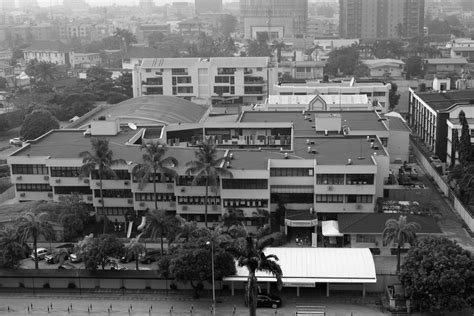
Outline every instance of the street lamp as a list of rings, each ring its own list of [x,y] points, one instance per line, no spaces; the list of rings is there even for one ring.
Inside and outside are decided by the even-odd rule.
[[[212,279],[212,285],[213,303],[213,315],[215,315],[215,307],[216,303],[215,294],[215,278],[214,259],[214,243],[210,241],[208,241],[207,240],[206,245],[211,245],[211,261]]]

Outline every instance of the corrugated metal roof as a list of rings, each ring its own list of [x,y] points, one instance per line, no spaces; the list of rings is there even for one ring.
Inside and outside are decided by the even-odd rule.
[[[318,283],[322,282],[337,283],[376,283],[376,273],[374,261],[371,253],[368,248],[310,248],[306,247],[302,248],[298,247],[292,248],[281,247],[277,248],[266,248],[264,252],[268,255],[273,254],[279,258],[278,262],[282,270],[284,282]],[[224,277],[223,281],[245,281],[248,276],[248,270],[244,267],[240,267],[236,266],[237,271],[235,276]],[[259,281],[276,281],[272,275],[257,270],[256,275]]]

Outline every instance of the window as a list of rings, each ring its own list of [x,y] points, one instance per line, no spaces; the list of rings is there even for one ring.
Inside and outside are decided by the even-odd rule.
[[[191,83],[191,79],[192,80],[190,76],[184,76],[182,77],[177,77],[177,83]]]
[[[187,69],[185,68],[173,68],[172,71],[172,75],[187,75],[188,73]]]
[[[223,202],[224,207],[235,207],[239,208],[246,207],[254,207],[252,208],[261,207],[268,207],[268,200],[266,199],[224,199]]]
[[[270,176],[279,177],[296,177],[309,176],[313,176],[313,169],[311,168],[271,168],[270,171]]]
[[[149,85],[163,85],[163,81],[162,77],[158,77],[154,78],[147,78],[146,80],[146,84]]]
[[[215,76],[215,83],[227,83],[234,84],[235,82],[235,80],[234,76]]]
[[[145,72],[150,73],[151,71],[151,69],[150,68],[147,68],[146,67]]]
[[[111,207],[105,207],[104,210],[106,212],[103,212],[102,208],[97,208],[97,213],[98,215],[115,216],[124,216],[128,213],[133,212],[136,212],[132,209],[134,208]]]
[[[181,86],[177,88],[177,93],[193,93],[193,88],[192,86],[190,87],[185,86],[183,87],[182,88]]]
[[[80,168],[78,167],[51,167],[51,177],[78,177],[80,173]]]
[[[359,243],[375,243],[376,241],[376,237],[375,235],[365,234],[356,234],[356,242]]]
[[[205,197],[203,196],[179,196],[178,198],[178,202],[179,204],[190,205],[205,205]],[[221,200],[220,196],[209,196],[207,201],[207,205],[220,205]]]
[[[92,191],[89,187],[83,186],[57,186],[54,188],[54,192],[57,194],[65,194],[69,195],[75,193],[81,194],[85,194],[92,195]]]
[[[218,73],[219,75],[224,74],[234,74],[236,70],[236,68],[218,68]]]
[[[176,196],[174,194],[170,193],[157,193],[156,196],[156,201],[174,201],[176,200]],[[154,201],[153,193],[135,193],[135,200],[138,201]]]
[[[103,191],[103,197],[106,198],[129,198],[133,197],[132,192],[129,190],[125,190],[117,189],[113,190],[105,189],[101,191]],[[95,197],[99,197],[101,196],[100,191],[101,190],[94,190],[94,195]]]
[[[131,176],[128,170],[122,170],[116,169],[118,170],[114,170],[115,176],[113,175],[103,175],[102,179],[105,180],[130,180],[131,178]],[[93,170],[91,175],[92,179],[97,180],[99,179],[98,170]]]
[[[309,204],[314,202],[314,194],[312,193],[273,193],[270,195],[271,203],[277,203],[281,202],[284,203],[288,203]]]
[[[316,203],[343,203],[343,195],[336,194],[332,195],[318,195],[317,193],[316,198]]]
[[[368,184],[373,185],[374,183],[374,175],[372,174],[347,174],[346,177],[346,184],[353,185],[362,185],[362,184],[366,185]]]
[[[173,183],[174,179],[174,177],[170,177],[163,174],[157,173],[159,174],[152,175],[151,174],[147,180],[148,183],[153,183],[154,181],[157,183]],[[133,177],[133,181],[134,183],[139,182],[138,178],[134,176]],[[156,179],[153,179],[154,178]]]
[[[234,189],[249,190],[253,190],[257,189],[258,190],[267,189],[268,187],[268,180],[266,179],[222,179],[222,188],[225,189]]]
[[[147,87],[146,94],[149,95],[163,95],[163,88],[161,87]]]
[[[344,184],[344,174],[318,174],[316,178],[316,183],[319,184],[337,185],[341,185]]]
[[[47,175],[48,173],[48,169],[46,165],[38,164],[28,164],[30,165],[22,164],[16,164],[12,165],[12,174],[30,174]]]
[[[37,184],[32,183],[28,184],[17,184],[16,187],[17,191],[24,191],[37,192],[52,191],[52,187],[48,184]]]
[[[382,97],[386,95],[386,93],[384,92],[373,92],[373,96],[376,97]]]
[[[346,203],[364,203],[364,204],[368,203],[372,203],[373,199],[373,196],[371,195],[346,195]]]

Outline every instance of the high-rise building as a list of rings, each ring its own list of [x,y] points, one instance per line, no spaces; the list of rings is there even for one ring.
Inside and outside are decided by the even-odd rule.
[[[339,0],[340,20],[340,36],[343,38],[386,38],[411,37],[419,35],[423,33],[424,16],[424,0]]]
[[[240,0],[240,4],[241,22],[244,29],[245,38],[256,38],[258,33],[267,33],[270,39],[286,37],[301,37],[306,33],[306,29],[308,16],[308,0],[295,0],[291,1],[285,0]]]
[[[222,12],[222,0],[195,0],[195,8],[196,14],[207,13],[218,13]]]

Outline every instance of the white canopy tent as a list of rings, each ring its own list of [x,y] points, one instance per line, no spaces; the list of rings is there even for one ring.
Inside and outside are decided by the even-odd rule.
[[[319,248],[297,247],[293,248],[279,247],[277,248],[265,248],[265,254],[273,254],[277,256],[283,273],[282,280],[285,286],[297,288],[297,292],[299,295],[299,287],[314,287],[316,283],[328,283],[327,294],[329,296],[329,283],[356,283],[360,284],[373,283],[377,281],[374,261],[371,253],[368,248]],[[223,278],[223,281],[232,282],[232,291],[234,287],[233,282],[247,282],[248,272],[246,268],[236,266],[236,275]],[[276,282],[276,278],[269,274],[259,271],[255,274],[259,282]],[[365,296],[365,285],[362,290]]]
[[[322,234],[323,236],[332,237],[342,237],[343,235],[344,234],[340,233],[339,228],[338,221],[331,220],[329,221],[322,221]]]

